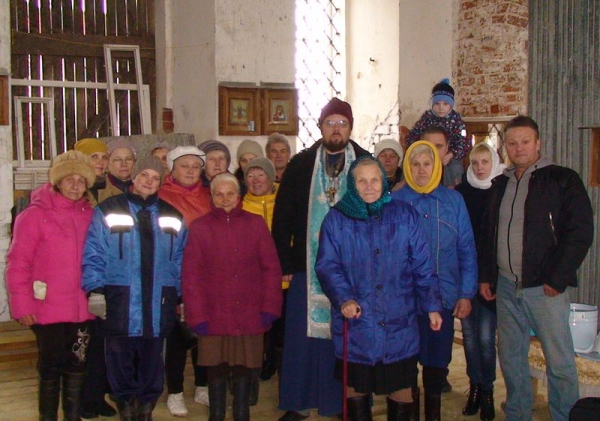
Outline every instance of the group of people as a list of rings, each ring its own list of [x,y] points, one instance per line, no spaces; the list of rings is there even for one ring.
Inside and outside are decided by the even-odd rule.
[[[292,158],[288,139],[276,133],[268,138],[266,156],[258,143],[246,139],[237,149],[238,172],[228,173],[232,156],[224,144],[213,139],[194,146],[156,145],[149,156],[137,157],[133,143],[121,138],[106,145],[98,139],[85,139],[52,161],[49,183],[32,192],[30,206],[17,217],[7,261],[7,280],[12,316],[35,331],[40,353],[39,420],[56,420],[61,389],[64,417],[70,421],[116,414],[104,397],[109,389],[122,420],[150,420],[166,376],[169,412],[176,417],[188,415],[183,395],[183,374],[188,348],[192,349],[196,390],[194,400],[209,406],[209,421],[225,420],[228,382],[233,394],[233,420],[247,421],[258,398],[258,381],[278,373],[280,421],[297,421],[308,418],[312,409],[325,416],[341,414],[346,406],[351,421],[371,421],[372,394],[387,395],[387,420],[420,420],[420,392],[416,381],[421,364],[425,421],[441,420],[441,397],[451,360],[455,318],[461,319],[470,389],[463,414],[493,420],[497,324],[499,358],[507,389],[506,413],[509,420],[530,420],[532,400],[527,358],[530,328],[541,341],[548,368],[550,410],[554,421],[565,420],[578,395],[573,349],[568,324],[569,303],[565,288],[577,286],[576,271],[592,243],[592,204],[578,175],[540,156],[539,128],[533,119],[519,115],[505,126],[504,141],[511,166],[505,169],[495,149],[483,142],[471,148],[465,177],[460,162],[470,148],[460,136],[461,117],[453,110],[453,91],[446,80],[433,88],[431,109],[415,127],[416,139],[409,139],[406,152],[395,139],[375,144],[375,157],[350,139],[354,120],[350,104],[333,97],[318,117],[322,139]]]

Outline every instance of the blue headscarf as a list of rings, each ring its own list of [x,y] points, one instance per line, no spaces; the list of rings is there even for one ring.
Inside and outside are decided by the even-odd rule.
[[[384,168],[378,160],[369,155],[357,158],[351,165],[348,173],[347,184],[347,190],[343,197],[334,207],[350,218],[355,219],[366,220],[370,216],[379,215],[384,205],[391,201],[391,194],[388,190],[388,183]],[[372,203],[368,204],[361,198],[358,192],[353,171],[359,163],[366,160],[374,161],[380,170],[382,182],[382,195],[378,200]]]

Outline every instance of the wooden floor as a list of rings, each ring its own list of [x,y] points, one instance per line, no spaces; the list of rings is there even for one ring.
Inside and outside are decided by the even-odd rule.
[[[37,421],[37,373],[35,368],[29,364],[12,364],[2,363],[0,358],[0,421]],[[479,421],[479,415],[467,417],[461,414],[461,410],[465,403],[468,386],[468,378],[465,371],[465,362],[463,349],[461,345],[455,343],[453,351],[453,358],[450,368],[449,380],[453,387],[452,392],[443,395],[442,402],[442,419],[446,421],[451,420]],[[261,382],[259,404],[251,409],[251,418],[255,421],[276,421],[284,412],[277,409],[278,399],[277,378],[273,377],[270,381]],[[187,419],[198,421],[208,420],[208,408],[194,402],[193,397],[194,392],[192,368],[188,363],[186,370],[186,380],[184,393],[189,412]],[[496,409],[497,415],[495,420],[502,421],[505,417],[500,408],[501,403],[505,397],[505,389],[501,374],[498,369],[495,390]],[[170,415],[166,407],[166,394],[162,395],[154,412],[154,421],[177,419]],[[386,420],[386,406],[384,397],[376,397],[373,409],[374,420],[381,421]],[[545,403],[537,403],[534,412],[533,421],[550,421],[550,416]],[[335,418],[320,417],[313,411],[310,420]],[[112,418],[100,418],[97,420],[118,420],[117,416]],[[230,406],[227,413],[227,419],[232,420]],[[540,392],[546,395],[545,387],[540,387]],[[231,405],[231,397],[229,397],[228,405]],[[3,344],[0,340],[0,350]]]

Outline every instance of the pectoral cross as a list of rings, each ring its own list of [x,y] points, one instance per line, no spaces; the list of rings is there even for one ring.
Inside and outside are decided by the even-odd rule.
[[[338,178],[336,177],[337,178],[330,179],[330,185],[327,191],[327,195],[330,206],[334,206],[335,204],[335,196],[338,190]]]

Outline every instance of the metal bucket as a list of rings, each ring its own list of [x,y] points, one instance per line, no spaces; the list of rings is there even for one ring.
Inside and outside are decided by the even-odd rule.
[[[598,307],[590,305],[575,303],[571,303],[570,306],[569,323],[575,352],[582,353],[590,352],[594,346],[597,334],[598,314]]]

